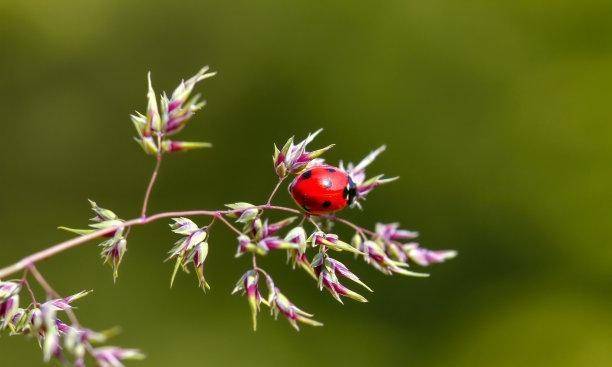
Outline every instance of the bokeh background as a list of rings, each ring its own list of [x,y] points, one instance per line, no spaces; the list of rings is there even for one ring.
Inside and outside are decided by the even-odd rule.
[[[612,2],[605,0],[565,1],[331,1],[133,1],[121,0],[69,1],[0,1],[0,140],[0,265],[68,237],[56,225],[83,225],[89,217],[88,197],[128,218],[136,216],[153,162],[131,141],[134,132],[127,114],[145,108],[145,75],[151,69],[157,91],[168,90],[207,63],[220,73],[198,88],[210,103],[181,135],[184,139],[213,141],[214,149],[173,156],[165,162],[151,204],[152,211],[218,207],[230,201],[263,202],[275,181],[270,160],[273,142],[282,143],[288,136],[325,128],[316,145],[337,143],[328,160],[355,160],[383,142],[390,147],[369,171],[402,176],[400,181],[373,192],[363,210],[345,214],[368,227],[379,221],[399,221],[407,228],[420,230],[424,246],[457,249],[461,254],[455,261],[431,268],[431,279],[386,277],[358,262],[352,267],[375,291],[368,304],[339,304],[317,290],[303,273],[289,271],[280,253],[261,261],[295,303],[314,313],[326,326],[296,333],[283,321],[261,315],[258,333],[251,332],[246,301],[228,293],[248,264],[248,258],[233,259],[235,238],[219,226],[212,235],[207,274],[213,290],[204,296],[190,275],[180,275],[173,290],[167,289],[171,264],[161,262],[174,239],[163,222],[133,230],[118,284],[113,284],[110,270],[102,266],[95,244],[65,253],[39,266],[62,294],[92,288],[96,293],[79,303],[82,322],[99,329],[121,324],[124,330],[114,343],[142,348],[149,357],[133,366],[339,366],[612,366],[612,253],[610,241],[612,166]],[[33,340],[4,336],[0,342],[1,366],[40,366],[43,362]],[[284,189],[277,202],[292,205]]]

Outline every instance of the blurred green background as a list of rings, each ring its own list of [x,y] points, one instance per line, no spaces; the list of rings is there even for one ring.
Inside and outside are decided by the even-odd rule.
[[[235,238],[219,226],[213,233],[206,274],[213,291],[203,296],[192,275],[180,275],[173,290],[167,289],[172,264],[161,263],[174,240],[165,222],[133,230],[118,284],[113,284],[110,270],[102,266],[95,244],[65,253],[39,265],[62,294],[92,288],[96,293],[79,303],[82,322],[95,329],[119,325],[125,330],[113,343],[142,348],[150,357],[134,366],[394,365],[417,366],[612,366],[612,252],[609,240],[612,174],[612,1],[590,1],[338,1],[330,2],[296,1],[14,1],[0,0],[0,108],[3,112],[0,151],[1,266],[68,237],[55,226],[86,224],[89,197],[127,218],[136,216],[153,162],[131,141],[134,132],[127,114],[145,108],[145,75],[151,69],[156,89],[169,91],[206,63],[220,73],[199,87],[209,104],[180,136],[185,139],[213,141],[214,149],[173,156],[165,162],[150,210],[216,208],[229,201],[263,202],[276,179],[271,168],[272,143],[324,127],[314,147],[337,143],[327,160],[356,160],[383,142],[390,147],[369,171],[401,176],[401,180],[371,194],[363,212],[351,211],[345,215],[369,227],[377,221],[397,221],[422,233],[422,244],[432,248],[455,248],[461,253],[456,260],[432,268],[429,280],[383,276],[358,261],[351,266],[375,291],[368,304],[339,304],[317,290],[304,273],[288,271],[282,254],[274,254],[260,261],[295,303],[314,313],[326,326],[296,333],[283,321],[261,314],[258,333],[251,332],[246,301],[228,293],[248,264],[248,258],[233,259]],[[32,340],[4,336],[0,342],[1,366],[40,366],[42,356]],[[285,189],[277,202],[292,205]]]

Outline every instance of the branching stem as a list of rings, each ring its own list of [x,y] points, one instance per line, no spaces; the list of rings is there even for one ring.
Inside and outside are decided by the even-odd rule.
[[[283,178],[280,178],[270,195],[266,203],[268,205],[270,205],[272,200],[280,187],[282,184],[284,180],[284,176]]]
[[[148,205],[151,195],[154,186],[157,180],[157,176],[158,176],[162,161],[161,146],[158,148],[161,152],[156,155],[156,164],[148,184],[145,194],[141,211],[141,218],[145,218],[146,216]]]
[[[27,278],[29,270],[30,269],[26,269],[22,277],[21,282],[26,288],[28,292],[32,305],[33,303],[36,307],[38,304],[35,295],[31,287]]]
[[[376,233],[372,231],[357,225],[345,219],[336,217],[337,216],[328,216],[327,218],[331,220],[336,222],[341,223],[351,228],[352,228],[361,234],[367,234],[372,236],[376,236],[377,234]]]
[[[34,264],[72,248],[86,243],[92,240],[115,232],[120,229],[130,230],[133,226],[141,226],[164,218],[190,216],[212,216],[211,226],[215,219],[219,219],[231,230],[239,235],[243,233],[226,219],[225,215],[237,213],[241,209],[227,210],[201,210],[181,211],[161,212],[147,217],[147,209],[150,197],[158,175],[162,160],[162,154],[158,153],[156,157],[156,164],[146,191],[140,217],[125,221],[120,225],[109,227],[59,243],[25,257],[16,263],[0,269],[0,280],[8,276],[23,270],[29,271],[48,294],[56,297],[60,296],[53,289],[36,268]],[[279,179],[265,204],[254,207],[263,210],[275,210],[298,214],[302,214],[302,212],[293,208],[271,205],[272,200],[285,179]],[[349,226],[361,233],[375,234],[344,219],[333,216],[328,218]],[[317,224],[308,216],[309,220],[318,228]],[[73,322],[78,324],[75,317]],[[73,312],[69,311],[68,316]]]
[[[234,232],[239,235],[240,235],[243,233],[239,230],[233,225],[225,218],[224,219],[223,214],[219,214],[215,216],[215,217],[220,219],[224,224]]]
[[[241,235],[241,232],[222,216],[234,213],[241,211],[237,210],[202,210],[180,211],[162,212],[150,216],[135,218],[124,222],[120,225],[109,227],[56,244],[26,257],[15,263],[4,268],[0,269],[0,279],[4,279],[8,276],[28,268],[32,271],[32,265],[74,247],[77,247],[92,240],[115,232],[119,229],[145,225],[165,218],[177,217],[202,216],[215,216],[235,232]],[[282,211],[297,214],[302,213],[298,210],[286,207],[267,205],[256,206],[257,209]]]
[[[56,291],[54,289],[47,281],[44,277],[38,270],[34,264],[30,264],[28,267],[29,272],[30,272],[39,284],[45,291],[47,295],[56,298],[62,298],[62,296]],[[79,322],[73,310],[69,308],[65,310],[68,317],[73,325],[78,326]]]

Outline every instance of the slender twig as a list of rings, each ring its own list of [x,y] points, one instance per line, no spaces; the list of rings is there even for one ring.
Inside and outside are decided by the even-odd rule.
[[[38,305],[35,295],[31,287],[27,278],[29,271],[29,269],[25,269],[21,280],[21,284],[25,285],[32,303],[36,306]]]
[[[284,176],[283,178],[280,178],[270,195],[266,203],[268,205],[270,205],[272,200],[280,187],[284,180]]]
[[[267,272],[263,269],[259,267],[256,264],[253,269],[258,272],[259,272],[268,278],[272,278],[271,277],[268,272]]]
[[[357,225],[345,219],[336,217],[337,216],[328,216],[327,218],[333,221],[341,223],[352,228],[361,234],[365,234],[364,233],[368,234],[372,236],[376,236],[377,234],[376,233],[372,231]]]
[[[28,266],[28,269],[33,276],[44,290],[48,296],[54,297],[56,298],[60,298],[60,297],[59,293],[54,290],[39,271],[37,269],[35,265],[32,264]]]
[[[312,219],[312,216],[308,215],[308,219],[310,223],[314,225],[318,231],[322,231],[322,230],[319,225],[318,225],[314,219]]]
[[[122,228],[129,228],[133,226],[141,226],[165,218],[188,216],[216,216],[227,224],[231,224],[221,216],[236,213],[241,209],[233,210],[220,210],[222,211],[206,210],[176,211],[159,213],[142,218],[136,218],[126,221],[119,225],[106,228],[53,245],[45,249],[25,257],[19,261],[0,270],[0,280],[10,275],[26,269],[31,265],[74,247],[79,246],[92,240],[114,232]],[[265,210],[277,210],[297,214],[302,213],[298,210],[280,206],[266,205],[258,205],[254,208]],[[232,226],[233,232],[242,233]]]
[[[216,218],[223,222],[225,225],[238,235],[243,234],[223,216],[240,212],[240,209],[233,209],[231,210],[202,210],[180,211],[163,212],[148,216],[136,218],[126,221],[119,225],[106,228],[59,243],[25,257],[16,263],[0,269],[0,280],[6,277],[22,270],[29,269],[44,289],[48,285],[42,277],[36,277],[41,274],[35,270],[34,264],[63,252],[72,248],[77,247],[94,239],[113,233],[119,229],[140,226],[166,218],[176,217],[203,216],[209,216],[213,217],[212,224]],[[254,208],[264,210],[274,210],[287,212],[297,214],[304,214],[297,209],[267,204],[255,206]],[[358,226],[347,220],[336,217],[329,217],[329,219],[342,223],[356,230],[360,233],[366,233],[372,235],[376,235],[375,233],[362,227]],[[320,230],[315,221],[308,215],[308,220]]]
[[[218,214],[220,215],[216,215],[215,217],[220,219],[226,226],[239,235],[243,235],[241,234],[243,233],[234,226],[226,219],[224,218],[222,214]]]
[[[211,229],[217,218],[217,216],[213,216],[211,220],[207,226],[206,227],[207,231],[209,231]]]
[[[57,298],[63,298],[47,281],[44,277],[38,270],[34,264],[29,264],[28,269],[40,285],[45,291],[49,296]],[[65,311],[72,324],[78,326],[79,322],[74,312],[68,307]]]
[[[141,211],[141,218],[145,218],[148,206],[148,204],[154,185],[155,185],[162,161],[161,146],[160,144],[158,148],[159,152],[156,156],[156,164],[148,184],[145,194]]]

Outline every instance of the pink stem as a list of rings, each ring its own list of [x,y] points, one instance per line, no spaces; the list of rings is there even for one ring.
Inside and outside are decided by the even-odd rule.
[[[352,228],[358,232],[363,234],[364,232],[375,237],[376,233],[372,231],[365,228],[359,226],[347,220],[333,216],[331,216],[327,219],[341,223],[348,226]]]
[[[270,195],[266,203],[268,205],[270,205],[272,200],[277,192],[281,185],[284,180],[284,178],[280,178]]]
[[[0,270],[0,280],[10,275],[25,269],[30,267],[34,264],[62,252],[85,243],[92,240],[114,232],[121,228],[128,228],[135,226],[143,225],[165,218],[187,216],[215,216],[223,221],[226,225],[230,223],[221,216],[238,212],[241,210],[224,210],[220,211],[202,210],[194,210],[190,211],[183,211],[163,212],[142,218],[136,218],[126,221],[119,225],[106,228],[84,235],[59,243],[23,258],[19,261]],[[276,210],[299,214],[302,213],[298,210],[279,206],[266,205],[255,206],[256,208],[264,210]],[[240,233],[237,229],[229,224],[230,228],[235,232]]]
[[[62,296],[56,291],[54,289],[46,280],[42,274],[38,271],[34,264],[28,265],[28,269],[40,285],[45,291],[47,295],[56,298],[62,298]],[[69,307],[65,311],[73,325],[79,326],[79,322],[75,314]]]
[[[159,152],[156,157],[156,164],[148,185],[144,198],[141,213],[141,218],[145,218],[147,210],[148,204],[154,185],[155,185],[162,161],[162,156]],[[158,149],[161,149],[161,145],[160,145]]]

